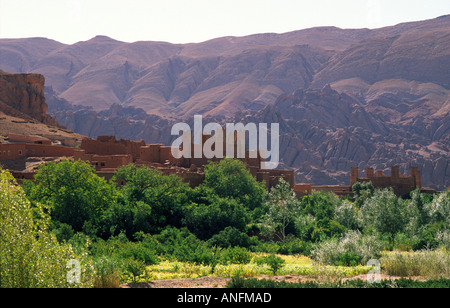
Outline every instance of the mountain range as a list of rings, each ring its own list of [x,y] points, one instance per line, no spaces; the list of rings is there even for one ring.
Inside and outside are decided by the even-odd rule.
[[[388,172],[391,165],[397,164],[406,172],[412,164],[422,169],[422,181],[425,186],[442,189],[449,185],[450,173],[450,14],[435,19],[407,23],[376,29],[342,29],[334,27],[320,27],[280,34],[270,33],[238,37],[223,37],[200,43],[184,44],[145,41],[128,43],[101,36],[70,45],[43,38],[0,39],[0,70],[15,73],[35,73],[44,75],[46,82],[45,95],[50,114],[61,124],[77,133],[91,137],[102,135],[115,135],[120,138],[143,139],[148,142],[169,144],[173,138],[170,134],[171,125],[181,120],[189,122],[195,114],[201,114],[217,122],[232,121],[279,122],[281,129],[280,149],[283,167],[295,169],[297,181],[319,184],[348,184],[348,174],[351,166],[372,167]]]

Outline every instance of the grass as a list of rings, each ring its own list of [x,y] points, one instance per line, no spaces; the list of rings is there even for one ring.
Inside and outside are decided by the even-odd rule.
[[[254,262],[255,258],[265,254],[253,254],[253,258],[251,262],[247,264],[232,264],[222,265],[220,264],[216,266],[213,274],[211,274],[211,267],[207,266],[190,263],[165,260],[156,265],[148,266],[147,270],[150,274],[152,280],[177,279],[182,278],[198,278],[208,276],[230,278],[236,276],[248,278],[264,275],[273,275],[271,268],[266,264],[259,265]],[[315,278],[323,277],[342,278],[355,276],[368,273],[371,268],[366,266],[345,267],[343,266],[323,266],[304,256],[291,256],[277,255],[286,261],[283,266],[278,272],[277,275],[300,275]]]
[[[245,264],[217,264],[213,274],[210,266],[171,260],[162,260],[158,264],[147,266],[143,275],[135,281],[140,282],[172,279],[189,278],[214,277],[232,278],[237,277],[244,279],[257,279],[273,276],[272,270],[269,265],[256,262],[255,260],[269,254],[257,253],[252,253],[252,262]],[[383,252],[380,260],[381,264],[381,273],[387,275],[408,278],[420,278],[420,280],[444,280],[448,285],[450,280],[450,255],[448,250],[441,249],[433,251],[405,252]],[[305,256],[297,255],[277,255],[285,261],[282,267],[278,270],[277,275],[298,275],[318,283],[334,283],[346,278],[367,274],[372,268],[367,266],[336,266],[322,265]],[[105,279],[96,281],[96,287],[113,286],[118,284],[118,274],[113,269],[113,265],[105,263],[100,267]],[[129,281],[130,277],[120,277],[121,282]],[[347,287],[347,285],[340,285],[336,287]],[[349,287],[355,287],[352,283]]]
[[[392,252],[383,254],[381,261],[383,270],[389,275],[404,277],[410,277],[419,276],[428,279],[436,279],[445,278],[450,279],[450,254],[448,250],[442,249],[433,251],[429,250],[414,252]]]

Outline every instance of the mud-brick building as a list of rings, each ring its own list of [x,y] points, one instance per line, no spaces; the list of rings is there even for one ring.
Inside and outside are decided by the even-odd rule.
[[[56,145],[35,143],[8,143],[6,144],[0,144],[0,161],[4,161],[17,160],[24,158],[31,157],[72,157],[74,154],[74,148],[65,147]]]
[[[418,167],[411,167],[408,175],[401,174],[399,170],[399,166],[391,166],[391,175],[385,175],[381,169],[375,172],[374,168],[366,168],[366,177],[360,177],[359,172],[359,168],[355,167],[351,168],[350,179],[350,185],[352,186],[357,182],[371,182],[375,188],[393,188],[394,193],[399,196],[407,195],[412,191],[416,189],[422,189],[421,174]]]
[[[118,140],[113,136],[100,136],[95,139],[87,138],[83,139],[80,148],[74,150],[73,160],[81,160],[88,161],[94,166],[99,174],[110,173],[114,170],[122,166],[132,163],[139,165],[145,165],[159,170],[166,174],[177,174],[194,187],[200,184],[205,177],[201,168],[211,160],[202,155],[201,157],[195,157],[193,142],[191,146],[192,153],[191,158],[175,158],[172,153],[172,147],[159,144],[147,144],[143,141]],[[254,158],[250,156],[250,151],[245,151],[245,155],[241,160],[246,164],[249,169],[251,174],[259,181],[265,181],[268,188],[272,187],[277,184],[279,178],[283,178],[294,187],[294,174],[293,170],[265,170],[261,169],[261,162],[263,161],[260,156]],[[202,146],[212,136],[206,135],[202,135]],[[225,151],[226,146],[222,147]],[[216,158],[214,160],[220,160]]]

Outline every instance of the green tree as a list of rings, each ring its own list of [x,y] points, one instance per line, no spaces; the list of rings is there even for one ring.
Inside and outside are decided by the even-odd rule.
[[[225,198],[232,198],[237,200],[248,210],[253,211],[256,209],[261,209],[267,195],[267,192],[263,183],[257,181],[251,174],[244,163],[239,160],[226,158],[218,162],[211,162],[204,167],[205,173],[205,180],[203,185],[212,189],[213,192],[220,197]]]
[[[339,206],[341,202],[335,194],[318,191],[313,191],[311,195],[303,196],[301,203],[302,215],[307,217],[299,220],[303,222],[302,230],[300,230],[306,240],[311,240],[315,242],[334,236],[339,236],[346,232],[346,228],[337,222],[334,218],[335,209]]]
[[[204,196],[199,199],[203,202],[199,204],[193,203],[185,208],[185,214],[183,220],[185,226],[200,239],[206,240],[217,234],[229,226],[241,231],[245,230],[246,225],[250,222],[250,216],[242,204],[237,200],[230,198],[222,198],[213,194],[212,195]]]
[[[262,220],[262,227],[263,233],[271,237],[275,237],[284,243],[286,238],[287,232],[286,234],[287,229],[301,213],[300,202],[291,188],[289,183],[281,178],[276,186],[272,188],[268,199],[265,204],[267,208],[267,212]]]
[[[191,192],[191,189],[188,184],[183,182],[181,178],[176,175],[172,175],[166,176],[159,171],[145,166],[137,166],[131,163],[130,165],[119,168],[114,177],[115,181],[124,180],[125,184],[120,190],[123,196],[125,208],[123,206],[124,217],[132,216],[134,232],[142,231],[153,233],[158,233],[164,228],[169,225],[180,228],[183,215],[183,207],[188,203]],[[126,210],[127,206],[130,210]]]
[[[0,168],[0,288],[40,288],[69,287],[74,286],[87,287],[92,286],[93,280],[92,264],[86,255],[78,256],[74,253],[70,245],[60,245],[54,235],[48,232],[50,220],[45,207],[39,203],[32,204],[28,201],[22,188],[18,186],[10,173]],[[69,284],[67,262],[72,259],[81,260],[80,277],[80,284]]]
[[[349,229],[353,230],[357,228],[357,209],[353,203],[347,200],[343,200],[341,204],[335,208],[334,219],[339,223]]]
[[[260,257],[256,258],[255,261],[258,265],[266,264],[270,266],[271,270],[274,275],[282,268],[285,262],[285,260],[280,257],[273,254],[272,254],[268,256]]]
[[[405,213],[405,208],[399,198],[394,194],[392,189],[384,189],[382,190],[376,190],[373,196],[364,203],[359,212],[360,227],[363,229],[373,229],[381,233],[387,233],[394,234],[402,231],[406,225],[407,221]]]
[[[24,186],[27,194],[31,201],[37,202],[51,206],[51,217],[59,222],[69,224],[76,232],[83,231],[83,227],[88,225],[91,227],[98,228],[101,216],[106,209],[116,201],[117,195],[114,185],[110,185],[105,179],[96,175],[93,167],[87,163],[82,161],[77,161],[65,160],[60,162],[50,162],[40,166],[38,172],[35,177],[35,184],[29,182]]]
[[[430,218],[431,222],[445,222],[450,225],[450,191],[446,191],[448,192],[443,192],[436,196],[431,203],[427,204],[426,209],[427,213]]]
[[[372,183],[370,182],[362,182],[364,183],[357,182],[352,186],[352,190],[354,194],[355,201],[355,205],[359,208],[363,205],[365,201],[373,196],[375,189]]]

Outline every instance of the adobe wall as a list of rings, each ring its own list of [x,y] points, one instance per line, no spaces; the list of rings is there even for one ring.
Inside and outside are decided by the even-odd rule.
[[[24,144],[0,144],[0,161],[15,160],[26,157],[26,145]]]
[[[338,196],[344,196],[348,195],[352,196],[353,194],[352,187],[350,186],[327,185],[326,185],[321,185],[323,186],[312,186],[312,190],[324,192],[327,192],[336,194]]]
[[[50,145],[53,143],[50,139],[38,136],[28,136],[10,133],[8,135],[8,140],[11,142],[28,143],[43,144]]]
[[[398,166],[391,166],[391,175],[384,175],[383,171],[379,170],[375,173],[374,168],[366,168],[366,178],[359,177],[359,171],[357,167],[351,168],[351,174],[350,185],[353,186],[357,182],[372,182],[375,188],[387,188],[392,187],[395,194],[401,196],[409,193],[417,188],[421,190],[421,176],[420,172],[417,167],[410,167],[410,175],[404,175],[400,173]]]
[[[162,145],[160,144],[149,144],[151,145],[142,146],[140,149],[140,160],[144,161],[145,162],[149,162],[160,163],[161,159],[160,155]]]
[[[294,171],[292,170],[280,170],[274,169],[276,170],[268,170],[269,174],[269,179],[270,179],[269,183],[269,187],[273,187],[277,185],[279,183],[279,179],[282,178],[287,182],[288,182],[291,188],[294,188],[295,184],[294,175]]]
[[[25,154],[29,157],[72,157],[74,154],[75,149],[73,148],[66,147],[62,146],[50,145],[30,144],[26,144],[27,154]]]
[[[129,155],[92,155],[92,157],[88,160],[92,165],[96,167],[97,170],[112,169],[117,169],[123,166],[129,165],[129,164],[133,163],[133,159],[131,155],[127,154]]]
[[[294,187],[294,192],[295,192],[297,197],[300,198],[301,198],[307,195],[311,195],[312,193],[313,185],[311,184],[296,184]]]
[[[73,156],[75,161],[80,160],[87,161],[96,168],[97,171],[103,169],[116,169],[122,166],[125,166],[129,164],[133,163],[133,157],[131,154],[115,155],[105,155],[91,154],[87,154],[85,150],[76,149]]]
[[[113,136],[100,136],[96,138],[98,139],[84,138],[81,144],[80,149],[85,150],[86,154],[109,155],[123,155],[128,154],[132,155],[134,161],[140,158],[141,151],[141,147],[146,145],[144,141],[138,141],[138,142],[127,140],[118,140]]]
[[[0,161],[13,160],[22,159],[20,158],[29,157],[70,157],[74,155],[74,150],[76,149],[60,146],[47,145],[35,144],[30,144],[20,143],[16,144],[0,144]]]

